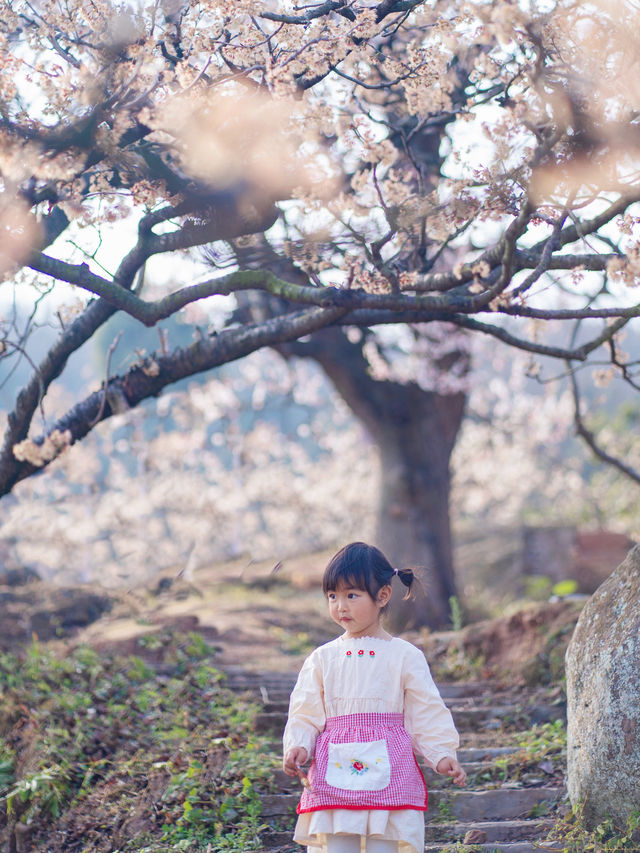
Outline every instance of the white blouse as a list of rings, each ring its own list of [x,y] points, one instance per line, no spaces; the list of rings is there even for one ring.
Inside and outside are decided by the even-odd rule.
[[[356,713],[403,713],[405,727],[411,737],[413,748],[433,770],[443,757],[455,757],[459,739],[450,713],[439,695],[423,653],[413,645],[399,638],[384,639],[367,637],[352,639],[344,635],[316,649],[305,661],[290,699],[288,720],[283,737],[284,752],[293,747],[305,747],[309,756],[313,755],[317,735],[324,729],[326,718]],[[303,844],[326,846],[326,834],[350,833],[388,838],[400,841],[400,853],[407,853],[410,848],[420,852],[424,845],[424,820],[421,812],[414,810],[354,810],[338,809],[306,813],[299,816],[293,840]]]

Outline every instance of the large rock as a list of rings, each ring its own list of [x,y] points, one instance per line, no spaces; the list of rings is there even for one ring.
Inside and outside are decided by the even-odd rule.
[[[584,803],[584,817],[591,828],[609,817],[621,826],[632,811],[640,809],[640,546],[635,546],[624,561],[599,588],[584,607],[567,650],[566,664],[568,714],[568,792],[573,805]]]

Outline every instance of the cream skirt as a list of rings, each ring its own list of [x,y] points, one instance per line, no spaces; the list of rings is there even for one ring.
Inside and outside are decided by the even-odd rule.
[[[327,836],[339,834],[349,834],[363,836],[372,836],[398,842],[398,853],[422,853],[424,846],[424,812],[413,809],[391,810],[363,810],[329,809],[299,814],[294,833],[294,841],[312,848],[314,853],[327,853]]]

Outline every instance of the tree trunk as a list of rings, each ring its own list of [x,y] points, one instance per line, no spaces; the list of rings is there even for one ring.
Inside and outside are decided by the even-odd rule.
[[[464,411],[465,394],[442,395],[426,390],[413,383],[401,384],[387,380],[379,381],[372,378],[360,345],[351,343],[340,329],[327,329],[313,335],[307,344],[295,343],[292,348],[295,354],[313,358],[321,365],[341,396],[367,428],[380,453],[382,476],[376,543],[397,568],[422,568],[420,584],[415,584],[411,601],[402,601],[404,587],[397,581],[387,621],[393,630],[419,627],[442,628],[450,625],[450,598],[456,594],[449,512],[450,478],[450,459]]]
[[[422,582],[415,585],[411,601],[402,601],[404,588],[397,580],[388,616],[388,624],[394,630],[426,626],[436,629],[450,625],[450,600],[456,593],[449,514],[450,477],[450,459],[464,411],[466,397],[463,392],[445,395],[425,390],[416,384],[374,379],[363,351],[364,340],[352,343],[341,328],[328,328],[315,333],[305,342],[297,341],[275,347],[286,358],[294,356],[314,359],[323,369],[338,392],[367,429],[380,453],[382,476],[375,543],[398,568],[423,567]],[[253,249],[235,249],[241,267],[266,266],[288,280],[307,280],[287,259],[280,258],[264,244],[256,257]],[[240,308],[255,317],[269,316],[269,299],[242,294]],[[460,357],[468,368],[468,354],[452,352],[439,360],[442,371],[452,368]]]
[[[450,599],[457,594],[454,570],[449,511],[450,479],[449,464],[453,444],[442,429],[439,414],[447,399],[421,390],[421,405],[414,407],[407,422],[385,425],[377,439],[381,460],[382,478],[376,543],[397,568],[418,568],[418,583],[414,585],[412,599],[402,601],[402,586],[397,583],[387,619],[390,627],[395,630],[426,625],[432,628],[448,627],[450,620]],[[452,398],[450,404],[463,402]]]

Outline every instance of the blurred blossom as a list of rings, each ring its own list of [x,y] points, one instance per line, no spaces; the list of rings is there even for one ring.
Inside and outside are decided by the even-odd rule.
[[[238,87],[229,87],[225,92],[203,93],[199,90],[171,98],[162,108],[155,121],[157,130],[164,130],[176,136],[183,164],[189,174],[203,180],[213,188],[233,192],[251,206],[261,207],[290,196],[294,188],[313,188],[321,197],[332,193],[332,179],[313,156],[313,146],[308,146],[306,156],[300,152],[305,137],[301,129],[297,128],[300,104],[287,99],[276,100],[258,93],[248,94]]]
[[[632,192],[636,182],[640,144],[636,122],[640,103],[640,34],[638,28],[638,7],[635,0],[596,0],[587,4],[570,0],[559,4],[548,19],[548,35],[552,36],[555,54],[553,66],[542,68],[535,82],[538,100],[529,105],[529,122],[540,127],[550,119],[558,129],[568,132],[563,153],[554,165],[547,163],[538,169],[533,177],[532,198],[539,200],[555,197],[594,195],[601,191]]]
[[[40,229],[36,219],[29,209],[27,204],[9,192],[0,192],[0,278],[4,277],[23,264],[34,247],[40,240]]]

